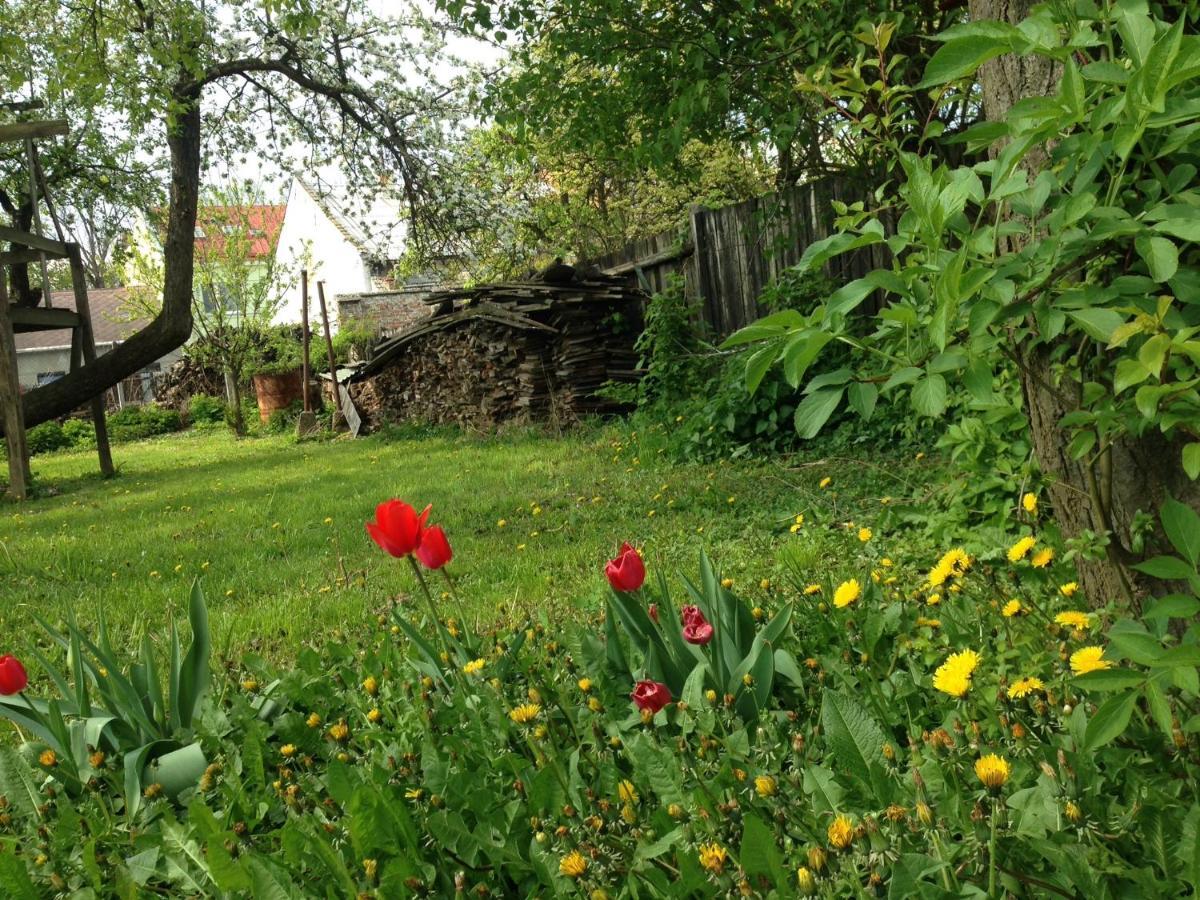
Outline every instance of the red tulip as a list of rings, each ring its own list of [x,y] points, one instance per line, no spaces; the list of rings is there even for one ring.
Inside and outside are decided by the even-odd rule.
[[[653,622],[657,624],[659,621],[659,616],[657,604],[651,603],[648,608],[648,615]]]
[[[683,627],[682,633],[685,640],[691,644],[700,645],[705,645],[712,640],[714,633],[713,626],[702,618],[701,619],[690,622]]]
[[[635,591],[641,587],[645,579],[645,568],[639,553],[626,541],[622,546],[617,557],[607,563],[605,573],[610,585],[619,592],[630,592]]]
[[[656,713],[666,706],[672,699],[669,688],[664,684],[649,680],[642,680],[637,683],[630,696],[639,709]]]
[[[686,605],[681,608],[681,625],[687,625],[696,620],[702,621],[706,621],[704,615],[696,605]]]
[[[392,499],[378,505],[376,509],[376,521],[366,523],[366,528],[371,537],[380,548],[394,557],[401,558],[412,554],[420,544],[422,531],[430,512],[431,507],[427,506],[419,516],[411,505],[399,500]]]
[[[416,557],[427,569],[438,569],[442,567],[452,559],[453,553],[441,525],[435,525],[422,531],[420,538],[420,543],[415,550]]]
[[[0,695],[10,695],[17,694],[23,691],[27,685],[28,681],[27,673],[19,660],[10,655],[0,656]]]

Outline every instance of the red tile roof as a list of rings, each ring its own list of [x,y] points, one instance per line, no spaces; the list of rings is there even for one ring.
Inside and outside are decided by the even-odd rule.
[[[248,230],[251,236],[251,258],[258,259],[269,257],[274,251],[283,223],[286,205],[250,205],[246,206],[208,206],[199,208],[197,215],[197,236],[195,241],[196,255],[202,255],[206,252],[219,252],[223,239],[222,227],[228,225]]]
[[[107,345],[124,340],[134,332],[144,327],[150,321],[144,318],[129,319],[128,313],[124,311],[126,288],[89,289],[88,297],[96,345]],[[59,330],[19,333],[15,335],[16,350],[24,350],[69,346],[71,342],[71,330]],[[53,308],[75,310],[74,294],[70,291],[56,291],[51,294]]]

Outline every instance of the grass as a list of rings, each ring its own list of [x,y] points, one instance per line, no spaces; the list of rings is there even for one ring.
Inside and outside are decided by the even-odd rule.
[[[443,523],[456,553],[451,568],[477,613],[530,611],[550,617],[595,611],[603,600],[602,564],[625,538],[645,547],[647,560],[669,572],[692,571],[703,547],[749,599],[766,603],[782,576],[786,554],[810,568],[836,568],[837,552],[849,539],[840,521],[879,515],[879,496],[901,490],[902,470],[852,461],[675,465],[658,456],[653,435],[633,436],[613,427],[556,438],[528,431],[484,439],[456,434],[390,435],[300,443],[288,436],[235,440],[223,431],[196,431],[116,447],[117,478],[100,480],[92,453],[80,451],[33,458],[39,497],[20,506],[0,506],[0,586],[7,601],[0,613],[0,634],[25,633],[35,612],[54,622],[73,610],[82,623],[94,623],[102,609],[117,635],[159,634],[169,615],[181,616],[192,580],[199,576],[210,605],[215,634],[229,653],[251,650],[276,657],[376,614],[409,588],[407,573],[371,543],[362,525],[379,501],[394,496],[435,507],[431,521]],[[788,528],[800,512],[810,516],[805,529],[793,535]],[[825,475],[835,479],[827,490],[817,486]]]

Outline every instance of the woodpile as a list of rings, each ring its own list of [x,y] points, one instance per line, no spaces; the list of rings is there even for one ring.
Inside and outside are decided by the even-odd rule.
[[[643,294],[614,279],[597,278],[565,285],[528,282],[498,284],[432,294],[426,300],[434,315],[376,347],[371,361],[351,377],[351,397],[369,424],[412,421],[486,429],[503,422],[554,421],[567,423],[585,415],[618,412],[619,406],[596,392],[608,382],[631,382],[639,377],[633,344],[641,330]]]
[[[186,412],[191,396],[203,394],[223,398],[225,394],[224,379],[222,373],[218,369],[206,367],[185,355],[168,368],[153,377],[153,396],[158,404],[182,412]]]

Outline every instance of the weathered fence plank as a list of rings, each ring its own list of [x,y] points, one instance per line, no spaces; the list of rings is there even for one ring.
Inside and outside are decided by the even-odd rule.
[[[688,228],[636,240],[620,251],[593,261],[601,270],[613,274],[637,273],[643,287],[653,294],[663,290],[673,275],[683,276],[685,294],[695,302],[701,318],[716,335],[725,336],[761,317],[759,298],[765,288],[799,260],[808,245],[831,234],[835,215],[832,205],[833,200],[849,203],[864,199],[858,186],[847,179],[828,178],[718,209],[692,208]],[[885,262],[886,249],[879,245],[833,259],[827,270],[837,283],[853,280]],[[873,311],[872,301],[868,300],[867,311]]]

